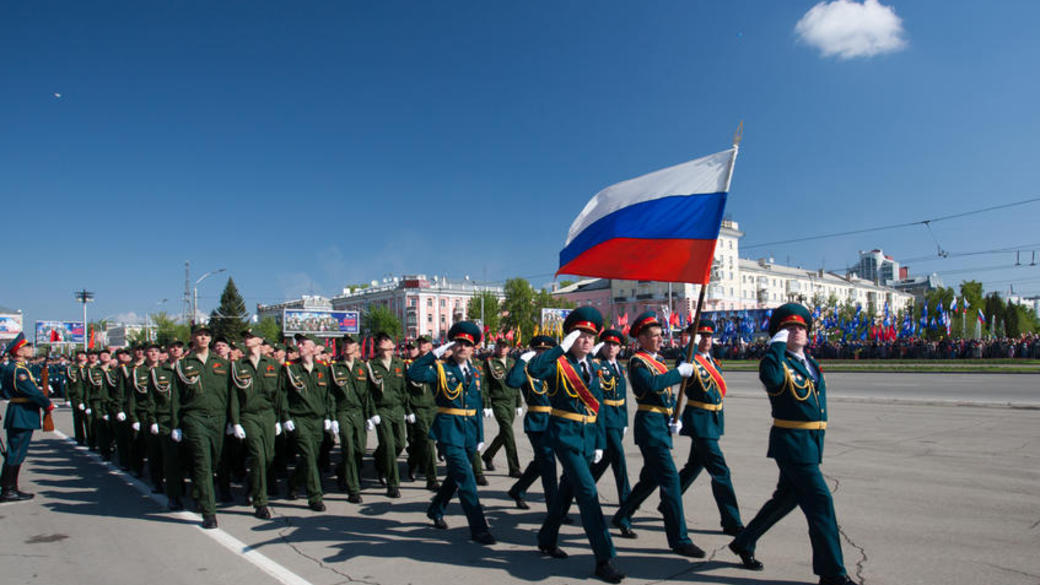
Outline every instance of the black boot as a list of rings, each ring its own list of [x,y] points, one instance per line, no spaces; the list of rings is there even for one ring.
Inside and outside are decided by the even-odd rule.
[[[602,580],[614,584],[619,583],[625,578],[625,574],[619,571],[613,564],[611,559],[607,559],[597,563],[595,571],[595,575]]]
[[[34,498],[35,494],[20,491],[18,487],[18,480],[20,472],[21,464],[12,466],[8,466],[10,470],[8,480],[9,484],[15,495],[15,500],[28,500]]]

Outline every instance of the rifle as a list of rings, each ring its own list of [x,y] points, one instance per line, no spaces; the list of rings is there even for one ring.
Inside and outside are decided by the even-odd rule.
[[[41,390],[46,397],[49,397],[51,393],[49,382],[49,367],[45,360],[41,372],[41,382],[42,386]],[[42,430],[45,432],[53,432],[55,429],[53,418],[51,412],[46,412],[43,417]]]

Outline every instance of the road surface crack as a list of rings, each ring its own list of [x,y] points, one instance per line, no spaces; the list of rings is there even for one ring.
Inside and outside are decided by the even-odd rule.
[[[855,575],[856,579],[860,585],[866,585],[867,582],[863,574],[864,566],[868,559],[865,549],[854,542],[847,534],[839,523],[837,527],[840,535],[847,543],[858,551],[860,558],[856,563]]]
[[[337,582],[335,585],[343,583],[357,583],[367,585],[380,585],[380,583],[361,579],[357,579],[348,574],[343,572],[328,564],[319,558],[309,555],[297,546],[290,538],[288,532],[293,526],[290,518],[284,517],[284,527],[278,531],[279,538],[292,550],[299,556],[312,562],[321,568],[337,575],[344,579]]]
[[[1036,579],[1040,577],[1040,575],[1010,568],[991,563],[985,562],[982,563],[993,568],[1007,572],[1028,577]]]

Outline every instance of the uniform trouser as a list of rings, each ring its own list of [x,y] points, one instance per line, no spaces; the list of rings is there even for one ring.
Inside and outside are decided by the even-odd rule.
[[[589,458],[575,450],[563,446],[555,451],[563,469],[558,496],[552,500],[549,511],[538,533],[538,545],[543,548],[552,548],[557,546],[560,527],[573,499],[577,499],[584,530],[598,562],[614,558],[616,553],[599,504],[595,481],[591,475]]]
[[[172,499],[181,498],[183,494],[183,448],[181,443],[174,442],[170,437],[168,431],[162,431],[159,437],[162,454],[161,458],[167,498]]]
[[[520,472],[520,467],[513,429],[513,425],[515,418],[515,400],[508,400],[504,401],[492,401],[492,408],[499,430],[497,435],[484,452],[484,456],[490,461],[501,447],[505,447],[508,470],[511,474]]]
[[[147,422],[148,413],[135,413],[136,419],[139,423],[140,431],[133,431],[130,422],[126,423],[130,439],[130,467],[134,472],[139,474],[143,472],[145,460],[148,454],[148,443],[147,438],[149,434],[149,425]]]
[[[323,496],[320,472],[318,465],[318,456],[324,436],[323,418],[312,416],[297,416],[292,418],[295,428],[291,436],[299,457],[294,471],[289,477],[289,490],[293,492],[298,484],[304,483],[307,491],[308,503],[313,504],[322,502]]]
[[[435,443],[429,435],[430,429],[437,414],[437,408],[419,408],[415,409],[416,422],[408,425],[408,456],[407,463],[410,470],[418,470],[423,473],[428,484],[436,481],[436,450]]]
[[[157,434],[153,435],[147,427],[148,423],[142,422],[142,429],[139,433],[145,437],[149,475],[152,485],[156,487],[161,487],[165,473],[165,460],[162,443],[162,437]]]
[[[227,416],[222,412],[216,415],[188,414],[181,422],[184,438],[189,448],[191,461],[191,475],[193,483],[193,491],[197,498],[197,502],[203,515],[215,515],[216,509],[213,481],[215,468],[220,462]]]
[[[79,410],[79,403],[72,403],[73,413],[73,433],[76,443],[83,446],[87,441],[87,418],[84,411]]]
[[[33,429],[16,429],[6,428],[7,442],[7,452],[4,462],[6,466],[14,466],[22,464],[26,458],[33,431]]]
[[[474,451],[470,458],[471,467],[476,478],[480,478],[484,476],[484,472],[480,452]]]
[[[113,430],[118,461],[120,466],[125,469],[129,469],[131,465],[131,448],[132,431],[129,420],[118,421],[113,413],[110,417],[109,422]]]
[[[242,414],[240,422],[246,434],[245,443],[246,460],[249,476],[250,495],[254,507],[266,506],[268,502],[267,497],[267,475],[274,458],[274,434],[276,419],[274,411],[267,412]]]
[[[87,406],[87,408],[91,408],[92,412],[89,415],[83,410],[83,416],[87,445],[90,450],[98,450],[98,440],[97,431],[98,429],[96,421],[99,417],[94,413],[98,412],[91,407]]]
[[[540,476],[547,507],[551,507],[553,499],[558,496],[558,485],[556,473],[556,459],[554,451],[545,439],[545,431],[532,431],[526,433],[532,446],[534,457],[524,471],[520,478],[515,482],[510,491],[522,499],[526,496],[526,491]]]
[[[469,451],[463,446],[440,444],[439,449],[445,458],[446,466],[446,474],[444,480],[427,509],[427,516],[432,519],[441,518],[456,491],[458,492],[461,505],[466,516],[472,536],[488,530],[488,526],[478,497],[475,479],[470,461],[475,450]]]
[[[639,507],[656,488],[660,487],[661,505],[669,547],[673,549],[682,544],[687,544],[692,542],[688,535],[683,510],[678,474],[673,461],[670,448],[665,445],[639,445],[644,459],[644,465],[640,473],[640,479],[633,489],[629,497],[624,500],[614,517],[619,524],[631,528],[631,517]]]
[[[365,427],[364,414],[360,411],[348,411],[336,412],[336,419],[339,425],[339,433],[341,452],[341,458],[336,470],[337,475],[346,486],[347,492],[352,495],[360,494],[360,484],[359,471],[366,447],[367,435]]]
[[[684,494],[702,470],[707,470],[711,477],[711,487],[720,515],[723,529],[729,531],[739,531],[743,527],[729,470],[717,439],[708,439],[693,437],[688,461],[679,473],[680,491]]]
[[[618,495],[618,502],[623,502],[629,497],[631,490],[627,474],[627,466],[623,448],[624,428],[606,428],[606,446],[603,457],[599,463],[593,464],[592,469],[593,476],[598,483],[608,466],[612,468]]]
[[[774,525],[797,506],[801,507],[809,525],[809,532],[813,553],[813,571],[816,575],[828,577],[846,575],[832,497],[818,464],[799,464],[776,461],[780,472],[777,486],[771,498],[732,543],[733,548],[753,553],[758,539]]]
[[[378,446],[374,454],[375,465],[378,475],[385,477],[388,487],[398,487],[400,483],[397,459],[405,447],[406,431],[403,411],[397,410],[393,410],[379,413],[381,421],[376,427],[378,442]]]
[[[104,420],[103,415],[99,413],[99,409],[94,409],[93,412],[95,427],[95,434],[99,453],[107,460],[111,458],[114,441],[110,421]]]

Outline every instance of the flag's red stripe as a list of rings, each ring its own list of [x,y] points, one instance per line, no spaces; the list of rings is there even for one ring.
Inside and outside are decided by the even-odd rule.
[[[561,267],[557,273],[629,280],[644,280],[666,282],[683,282],[705,284],[709,281],[716,240],[682,239],[656,239],[614,238],[594,246]]]

